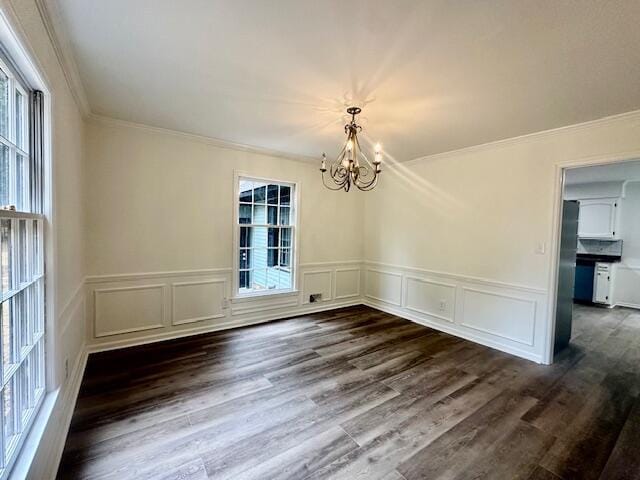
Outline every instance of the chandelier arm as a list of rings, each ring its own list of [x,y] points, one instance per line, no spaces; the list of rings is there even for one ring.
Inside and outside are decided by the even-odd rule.
[[[366,165],[362,165],[361,167],[360,165],[360,173],[359,177],[364,179],[363,182],[368,182],[367,178],[372,176],[371,175],[375,176],[375,170],[371,169],[370,167]]]
[[[342,159],[344,159],[344,158],[346,154],[346,147],[347,143],[346,141],[336,158],[335,161],[332,162],[332,164],[337,164],[341,163]]]
[[[324,186],[329,189],[333,191],[338,191],[343,189],[344,187],[344,183],[346,182],[343,182],[336,187],[329,186],[326,182],[325,176],[324,173],[326,172],[322,172],[322,178]]]
[[[344,167],[337,165],[336,167],[335,165],[330,174],[331,177],[335,183],[339,183],[343,182],[347,177],[348,179],[348,173]]]
[[[357,183],[361,186],[364,188],[367,188],[372,185],[376,186],[375,185],[376,182],[380,172],[373,170],[372,176],[371,180],[365,180]],[[366,175],[360,178],[366,178]]]
[[[359,139],[358,139],[356,135],[356,142],[358,146],[358,150],[359,150],[362,157],[365,161],[368,167],[374,170],[375,170],[373,163],[369,160],[367,156],[363,153],[361,148],[360,147]]]
[[[372,181],[365,185],[360,185],[356,184],[357,187],[362,191],[369,191],[373,189],[377,185],[378,175],[376,175]]]

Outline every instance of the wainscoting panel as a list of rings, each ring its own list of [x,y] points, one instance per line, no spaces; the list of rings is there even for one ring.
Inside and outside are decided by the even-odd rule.
[[[95,308],[95,334],[96,338],[153,329],[162,328],[165,322],[164,296],[165,286],[161,284],[98,289],[94,290]]]
[[[344,268],[335,270],[335,278],[334,299],[344,299],[348,298],[359,297],[361,293],[360,290],[360,281],[362,272],[360,268]]]
[[[537,362],[543,363],[544,341],[547,327],[546,310],[548,295],[545,290],[532,287],[422,269],[369,262],[365,262],[366,304],[427,326]]]
[[[179,325],[193,323],[225,317],[223,309],[223,304],[226,294],[226,281],[223,277],[216,279],[208,279],[184,282],[177,282],[172,284],[172,325]]]
[[[402,274],[397,272],[368,268],[366,278],[366,297],[393,305],[397,306],[401,306],[402,298]]]
[[[362,303],[360,292],[360,274],[362,263],[357,261],[300,264],[298,272],[298,290],[290,293],[242,298],[233,298],[232,270],[228,268],[182,271],[131,273],[116,275],[91,276],[86,278],[87,305],[88,351],[98,351],[118,348],[264,322],[311,312],[333,309]],[[309,293],[322,293],[323,301],[318,303],[308,303]]]
[[[317,294],[321,294],[321,301],[326,302],[332,300],[333,296],[332,294],[333,290],[332,286],[333,282],[333,270],[329,269],[324,270],[310,271],[304,271],[302,276],[303,282],[303,286],[302,290],[303,294],[303,304],[310,303],[310,295]]]
[[[614,300],[616,305],[632,308],[640,309],[640,266],[634,266],[619,264],[617,267],[614,280]]]
[[[406,308],[417,313],[431,316],[449,322],[454,322],[456,295],[456,285],[448,283],[443,283],[412,276],[406,276],[405,289],[405,297],[404,304]]]
[[[463,287],[463,309],[461,319],[461,325],[492,335],[533,347],[535,326],[536,304],[534,300],[470,288]]]

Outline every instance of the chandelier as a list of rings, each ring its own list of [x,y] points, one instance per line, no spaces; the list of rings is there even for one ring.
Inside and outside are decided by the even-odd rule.
[[[336,191],[340,190],[349,191],[352,185],[363,191],[371,190],[376,186],[381,169],[382,153],[380,144],[376,144],[374,148],[374,156],[371,162],[361,150],[358,138],[358,134],[363,128],[355,122],[355,116],[361,113],[361,107],[348,107],[347,112],[351,117],[351,122],[345,125],[344,130],[347,136],[346,142],[335,161],[331,163],[327,170],[327,159],[326,154],[322,154],[321,168],[323,183],[327,189]],[[326,175],[331,179],[328,185]]]

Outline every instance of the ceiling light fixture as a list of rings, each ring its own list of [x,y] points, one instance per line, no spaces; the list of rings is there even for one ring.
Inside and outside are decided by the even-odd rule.
[[[362,127],[356,123],[355,116],[362,112],[360,107],[348,107],[347,112],[351,117],[351,122],[345,125],[344,130],[347,135],[346,142],[335,161],[330,164],[328,170],[326,165],[327,159],[325,152],[322,156],[321,168],[323,184],[329,189],[335,191],[340,190],[349,191],[352,185],[363,191],[371,190],[377,185],[378,177],[381,171],[382,151],[379,143],[375,145],[373,159],[371,163],[361,150],[357,134],[362,131]],[[327,184],[325,176],[327,170],[332,184]]]

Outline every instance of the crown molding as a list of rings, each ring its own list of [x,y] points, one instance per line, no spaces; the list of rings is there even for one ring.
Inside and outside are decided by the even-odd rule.
[[[73,53],[72,47],[66,33],[62,18],[55,0],[34,0],[57,58],[71,93],[82,115],[86,118],[91,112],[90,106],[87,99],[86,94]]]
[[[262,155],[296,161],[308,164],[312,162],[319,162],[319,158],[302,155],[298,155],[286,152],[245,144],[228,141],[212,137],[190,133],[182,131],[153,126],[146,124],[138,123],[93,113],[89,113],[86,118],[88,121],[118,128],[129,128],[136,129],[152,133],[171,136],[185,140],[201,143],[212,146],[225,149]]]
[[[398,162],[404,166],[421,162],[447,158],[455,156],[480,152],[497,148],[505,148],[514,145],[540,141],[560,135],[564,134],[590,130],[596,128],[601,128],[606,126],[624,122],[635,121],[640,123],[640,110],[633,110],[633,111],[622,113],[584,122],[531,133],[476,145],[434,154],[419,157],[403,162]],[[387,168],[393,168],[392,165]]]

